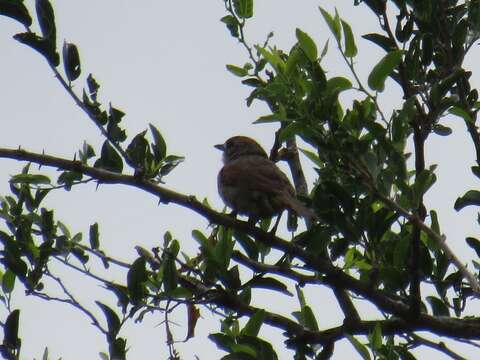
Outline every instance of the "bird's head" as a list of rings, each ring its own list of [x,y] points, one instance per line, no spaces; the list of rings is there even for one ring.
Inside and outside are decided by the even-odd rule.
[[[223,152],[223,159],[225,164],[236,159],[243,156],[260,156],[265,158],[269,158],[267,154],[261,146],[254,140],[248,137],[244,136],[236,136],[229,138],[224,144],[220,144],[213,146]]]

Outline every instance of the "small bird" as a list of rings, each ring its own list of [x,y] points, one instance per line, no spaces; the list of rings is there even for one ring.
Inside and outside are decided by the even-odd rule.
[[[253,139],[243,136],[235,136],[230,138],[224,144],[214,145],[218,149],[223,151],[223,159],[224,165],[218,175],[218,191],[225,204],[233,210],[233,214],[249,215],[249,222],[254,224],[260,219],[269,218],[276,215],[280,215],[285,210],[292,212],[310,221],[316,218],[315,214],[295,197],[295,191],[287,177],[268,157],[263,148]],[[272,232],[276,230],[280,217],[279,216]]]

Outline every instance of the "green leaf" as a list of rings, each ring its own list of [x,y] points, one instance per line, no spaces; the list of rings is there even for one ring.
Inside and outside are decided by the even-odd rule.
[[[49,354],[48,347],[45,347],[45,348],[44,352],[42,356],[42,360],[49,360]]]
[[[436,180],[436,175],[431,171],[427,170],[423,170],[416,176],[415,181],[414,187],[415,193],[418,196],[425,194],[429,189],[435,182]]]
[[[52,6],[48,0],[36,0],[35,2],[37,15],[40,27],[44,38],[48,39],[54,48],[55,46],[56,38],[56,34],[55,19],[54,12]]]
[[[166,292],[170,292],[176,289],[178,284],[178,273],[175,264],[175,257],[169,254],[169,255],[163,264],[163,271],[164,275],[163,282],[164,289]],[[171,243],[174,243],[179,241],[175,240]]]
[[[112,291],[117,298],[118,303],[117,301],[118,306],[121,306],[122,310],[122,311],[125,315],[127,307],[129,303],[128,291],[127,287],[124,286],[111,283],[106,283],[108,284],[105,284],[106,289]]]
[[[20,348],[21,342],[20,338],[18,337],[19,321],[20,310],[17,309],[11,312],[8,316],[3,327],[4,332],[4,336],[3,345],[9,348],[18,350]]]
[[[2,289],[5,294],[9,294],[13,291],[15,283],[16,278],[15,273],[10,270],[11,269],[7,269],[7,270],[4,274],[2,280]]]
[[[237,38],[239,37],[239,24],[237,20],[234,16],[230,15],[228,15],[221,18],[220,21],[224,23],[227,27],[227,28],[230,32],[231,36]]]
[[[241,331],[240,335],[246,335],[255,337],[257,336],[265,318],[265,310],[261,309],[261,310],[256,311],[250,318],[244,327]]]
[[[318,155],[313,152],[309,150],[303,149],[299,149],[302,153],[316,165],[320,168],[321,168],[325,165],[324,164],[320,159]]]
[[[259,278],[254,278],[247,284],[253,288],[263,288],[281,292],[282,293],[290,296],[294,295],[288,290],[287,286],[278,280],[270,277],[257,277]]]
[[[47,176],[38,174],[18,174],[13,176],[12,177],[10,181],[12,183],[28,184],[33,185],[46,184],[50,184],[50,180]]]
[[[364,360],[371,360],[371,359],[370,355],[366,346],[365,346],[361,343],[354,337],[350,335],[347,334],[346,337],[348,339],[355,349]]]
[[[115,339],[118,334],[119,330],[120,330],[121,324],[119,317],[117,315],[111,308],[104,304],[98,301],[94,302],[98,305],[104,314],[107,320],[108,332],[112,339]]]
[[[303,322],[304,326],[310,330],[315,331],[319,331],[318,323],[317,322],[314,314],[311,308],[307,305],[307,306],[302,307],[301,313],[302,311]]]
[[[170,244],[168,249],[169,255],[170,256],[174,258],[176,258],[178,254],[180,249],[180,245],[178,240],[174,239],[173,239]]]
[[[87,81],[87,83],[89,94],[94,102],[96,102],[99,88],[100,88],[100,86],[95,79],[91,73],[87,76],[86,83]],[[102,123],[103,125],[105,124],[103,123]]]
[[[374,350],[375,349],[377,351],[381,349],[382,345],[382,330],[379,322],[377,322],[373,331],[370,336],[370,342]]]
[[[37,189],[35,192],[35,197],[32,205],[34,209],[37,209],[40,205],[43,200],[47,196],[50,191],[50,189],[42,190],[44,189]]]
[[[475,124],[475,122],[468,112],[466,111],[462,108],[458,106],[453,106],[453,107],[449,109],[449,113],[450,113],[457,116],[462,118],[463,119],[467,122],[471,124]]]
[[[394,41],[390,38],[376,33],[372,33],[368,34],[362,35],[363,38],[374,43],[383,49],[387,52],[390,52],[396,49],[396,45]]]
[[[454,210],[458,211],[467,206],[473,205],[478,206],[480,205],[480,191],[474,190],[470,190],[461,197],[457,198],[454,205]]]
[[[319,9],[330,30],[336,39],[336,40],[339,44],[341,37],[341,30],[340,21],[337,13],[335,19],[325,10],[321,7],[319,7]]]
[[[394,50],[385,55],[380,61],[373,69],[368,78],[368,84],[371,89],[375,90],[380,92],[384,90],[385,80],[401,62],[404,52],[401,50]]]
[[[324,46],[320,55],[320,61],[324,58],[328,51],[329,45],[329,39],[327,39],[327,40],[324,45]]]
[[[278,357],[273,349],[272,345],[264,340],[257,337],[248,336],[244,335],[240,335],[236,338],[237,344],[232,346],[232,353],[228,360],[255,360],[259,359],[264,360],[278,360]]]
[[[297,294],[298,301],[299,299],[300,308],[304,308],[306,305],[306,300],[303,292],[301,287],[299,285],[295,285],[295,289]]]
[[[252,123],[255,124],[271,123],[276,122],[286,122],[288,121],[288,117],[287,119],[286,114],[277,113],[273,113],[273,114],[261,116],[255,121]]]
[[[208,335],[208,338],[216,344],[218,348],[225,351],[230,352],[232,347],[235,343],[235,340],[233,336],[229,336],[221,333],[214,333],[216,334],[212,334]]]
[[[436,234],[440,234],[440,228],[438,218],[438,216],[435,210],[430,210],[431,227],[432,229]]]
[[[477,33],[480,32],[480,2],[477,0],[473,0],[475,1],[470,1],[468,4],[468,18],[469,22]]]
[[[116,124],[120,123],[125,115],[125,113],[121,110],[117,108],[116,108],[110,104],[108,117],[108,121],[112,123]]]
[[[55,234],[54,223],[54,211],[49,211],[42,207],[41,212],[41,231],[43,236],[45,240],[52,240]]]
[[[127,286],[129,294],[133,303],[138,303],[143,300],[146,292],[145,285],[146,280],[147,282],[148,276],[146,269],[146,260],[142,257],[138,257],[131,266],[127,274]]]
[[[333,77],[328,80],[327,83],[326,89],[326,93],[332,96],[335,96],[341,92],[348,90],[352,88],[352,84],[351,81],[346,78],[342,77]]]
[[[67,78],[69,81],[73,81],[77,79],[81,73],[80,56],[77,48],[75,44],[69,43],[65,41],[63,47],[62,55],[63,57],[64,67]]]
[[[167,151],[167,146],[165,141],[159,130],[152,124],[149,124],[149,127],[152,134],[154,140],[154,144],[152,144],[153,151],[155,156],[156,160],[159,161],[165,158]]]
[[[467,244],[474,250],[479,258],[480,258],[480,242],[478,239],[471,237],[467,237],[466,240]]]
[[[90,145],[85,141],[84,142],[80,151],[79,149],[79,156],[81,160],[83,163],[87,163],[87,160],[95,156],[95,152],[92,146]]]
[[[60,221],[57,221],[57,225],[58,227],[65,236],[69,239],[71,238],[71,234],[67,226]]]
[[[110,349],[111,360],[126,360],[126,340],[123,338],[115,338],[114,340],[110,342],[109,351]]]
[[[291,122],[281,130],[279,137],[279,141],[282,143],[296,135],[300,134],[304,131],[305,125],[300,122]]]
[[[438,82],[434,83],[430,92],[430,96],[431,102],[436,105],[440,103],[440,102],[445,96],[448,92],[452,90],[452,89],[458,81],[465,77],[466,74],[464,69],[458,68],[450,74]]]
[[[306,33],[301,30],[302,29],[297,28],[296,31],[296,37],[299,43],[300,47],[310,61],[313,62],[317,60],[318,56],[318,52],[317,47],[315,43],[311,37]]]
[[[208,239],[203,233],[198,230],[192,230],[192,237],[203,247],[210,247],[210,243]]]
[[[107,122],[108,122],[106,131],[107,133],[107,137],[111,142],[115,144],[118,143],[125,141],[127,138],[126,131],[119,126],[118,124],[120,121],[112,116],[107,116]]]
[[[242,82],[242,84],[255,88],[258,88],[265,84],[264,83],[264,82],[256,78],[252,77],[240,81]]]
[[[82,239],[82,233],[78,232],[80,233],[75,234],[72,238],[72,242],[80,243]]]
[[[64,185],[65,190],[70,191],[74,183],[82,180],[83,176],[82,172],[65,171],[60,174],[60,175],[57,180],[58,185]]]
[[[430,304],[432,308],[433,315],[436,316],[450,316],[449,310],[442,300],[433,296],[427,296],[426,298],[427,300]]]
[[[89,229],[89,239],[90,245],[92,249],[97,250],[99,247],[99,231],[98,224],[97,222],[93,224],[92,224]]]
[[[145,130],[135,136],[127,147],[126,152],[130,161],[137,167],[143,167],[146,156],[147,150],[149,149],[149,145],[145,137],[147,130]]]
[[[13,38],[21,43],[26,45],[30,47],[40,53],[51,65],[55,67],[59,65],[60,61],[59,55],[48,40],[41,37],[34,33],[26,32],[28,33],[20,33],[13,36]]]
[[[443,125],[439,124],[435,124],[433,127],[433,132],[438,135],[443,136],[447,136],[451,134],[452,134],[452,129]]]
[[[161,176],[165,176],[171,172],[174,168],[184,161],[185,158],[183,156],[169,155],[164,159],[164,164],[160,170],[160,174]]]
[[[258,247],[256,243],[252,238],[245,234],[234,230],[233,235],[235,239],[245,251],[247,253],[248,257],[254,260],[258,260],[259,252],[259,251]]]
[[[235,75],[239,77],[243,77],[247,75],[248,75],[248,71],[244,68],[233,65],[227,64],[226,67],[228,71]]]
[[[348,23],[343,20],[341,20],[344,35],[345,51],[345,56],[348,57],[354,57],[357,55],[358,51],[356,46],[355,41],[351,27]]]
[[[304,49],[303,51],[298,43],[294,45],[289,54],[286,63],[285,74],[287,77],[291,77],[292,75],[296,76],[297,70],[302,67],[302,62],[303,58],[307,55],[304,55]]]
[[[233,2],[235,13],[238,17],[242,19],[251,18],[253,15],[253,0],[234,0]]]
[[[471,169],[472,173],[477,177],[480,178],[480,166],[472,166]]]
[[[455,315],[458,317],[460,317],[462,312],[462,299],[458,298],[460,297],[457,297],[453,298],[453,304]]]
[[[269,64],[275,69],[277,73],[283,73],[285,68],[285,63],[282,59],[278,54],[276,51],[271,52],[263,47],[257,46],[256,45],[256,49]]]
[[[22,1],[0,0],[0,15],[3,15],[18,21],[26,27],[30,27],[32,23],[32,19],[29,14],[28,10],[25,6]]]
[[[219,269],[222,271],[226,270],[230,261],[234,245],[235,244],[232,238],[232,230],[223,226],[219,228],[219,240],[216,245],[214,249],[214,255],[217,263],[223,265],[223,269]]]
[[[101,168],[110,171],[114,172],[121,173],[123,169],[123,163],[122,159],[115,149],[111,146],[108,140],[106,140],[103,145],[101,151],[101,157],[95,162],[94,167]]]

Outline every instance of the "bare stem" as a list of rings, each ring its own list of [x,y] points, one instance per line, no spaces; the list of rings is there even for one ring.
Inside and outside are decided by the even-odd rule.
[[[34,292],[34,294],[45,299],[57,301],[69,304],[76,308],[86,315],[87,317],[91,319],[93,325],[98,329],[104,334],[107,335],[107,331],[102,327],[94,315],[78,301],[66,286],[60,278],[54,275],[48,270],[45,273],[48,277],[54,280],[60,287],[64,293],[67,297],[67,299],[52,297],[46,294]]]

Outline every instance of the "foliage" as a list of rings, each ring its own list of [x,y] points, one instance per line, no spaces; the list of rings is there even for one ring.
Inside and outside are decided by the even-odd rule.
[[[179,358],[167,316],[181,304],[188,308],[187,340],[193,336],[201,307],[215,311],[222,329],[208,337],[227,354],[223,359],[278,359],[274,347],[262,338],[262,324],[269,324],[283,332],[286,346],[295,352],[295,359],[329,359],[338,340],[347,339],[363,359],[414,359],[411,349],[426,345],[455,358],[460,358],[443,343],[425,339],[417,333],[425,330],[435,335],[470,341],[480,337],[480,319],[463,315],[480,292],[477,273],[472,274],[450,249],[442,233],[436,210],[426,208],[424,197],[437,180],[436,167],[425,164],[426,141],[431,135],[448,136],[452,131],[442,123],[443,115],[454,114],[464,121],[475,149],[477,165],[471,168],[474,175],[480,177],[480,137],[477,130],[478,92],[470,83],[472,73],[464,68],[463,61],[480,34],[480,1],[432,0],[354,0],[354,6],[368,6],[380,25],[378,32],[361,36],[386,52],[370,71],[366,85],[360,79],[354,66],[358,50],[353,29],[339,14],[319,9],[342,58],[351,71],[351,76],[329,77],[321,62],[329,48],[327,40],[321,51],[311,36],[299,28],[295,29],[296,43],[287,51],[271,45],[271,33],[263,44],[250,45],[245,36],[246,24],[254,19],[254,0],[224,0],[226,15],[221,19],[229,32],[245,49],[249,60],[244,66],[227,65],[227,69],[252,89],[246,104],[258,101],[267,104],[271,112],[255,121],[279,123],[271,158],[288,160],[296,184],[305,183],[296,151],[296,138],[309,146],[301,150],[318,173],[310,193],[300,186],[297,190],[316,212],[320,220],[288,241],[268,232],[268,221],[256,227],[216,211],[192,198],[162,187],[163,180],[184,158],[168,153],[166,141],[154,125],[130,138],[122,123],[124,112],[110,105],[107,110],[98,100],[100,86],[90,73],[81,96],[72,88],[82,71],[79,49],[72,43],[64,43],[61,58],[58,51],[54,10],[48,0],[36,0],[36,17],[42,33],[31,31],[32,16],[21,0],[0,0],[0,13],[26,26],[26,31],[13,37],[42,55],[62,85],[106,139],[99,150],[85,143],[74,161],[21,150],[0,149],[0,156],[61,169],[57,180],[31,170],[29,164],[10,179],[11,193],[1,198],[0,216],[4,221],[0,231],[2,274],[2,301],[11,314],[2,322],[4,337],[0,350],[5,359],[20,359],[19,322],[28,322],[11,303],[14,287],[22,285],[28,295],[56,302],[44,284],[47,277],[63,289],[64,301],[88,316],[96,329],[104,334],[109,348],[103,359],[126,359],[128,342],[121,334],[122,326],[131,319],[141,321],[147,312],[163,312],[168,336],[166,342],[172,359]],[[127,184],[159,197],[161,202],[179,204],[208,219],[214,226],[209,235],[193,229],[191,237],[199,243],[199,255],[184,254],[178,241],[167,231],[162,247],[150,249],[137,248],[139,257],[131,264],[113,259],[102,246],[98,222],[91,225],[87,242],[80,233],[75,234],[41,203],[52,191],[67,190],[87,182]],[[79,302],[49,266],[56,261],[104,285],[119,303],[115,309],[96,301],[104,319],[98,319],[93,312]],[[316,321],[322,312],[302,291],[305,285],[333,288],[344,316],[342,325],[327,330]],[[299,309],[287,317],[252,305],[256,288],[266,289],[276,296],[292,296],[295,291]],[[99,258],[106,267],[123,267],[129,272],[121,285],[86,270],[92,258]],[[387,87],[399,86],[405,102],[389,116],[383,112],[378,100]],[[358,310],[353,298],[361,298],[378,307],[380,317],[369,321]],[[480,205],[480,193],[475,188],[458,197],[454,209]],[[340,102],[339,95],[346,91],[356,92],[352,103]],[[479,256],[480,240],[470,237],[465,240]],[[285,255],[275,264],[269,252],[275,248]],[[408,142],[413,142],[413,166],[409,161]],[[242,270],[251,269],[255,274],[245,281]],[[240,317],[249,318],[241,328]]]

